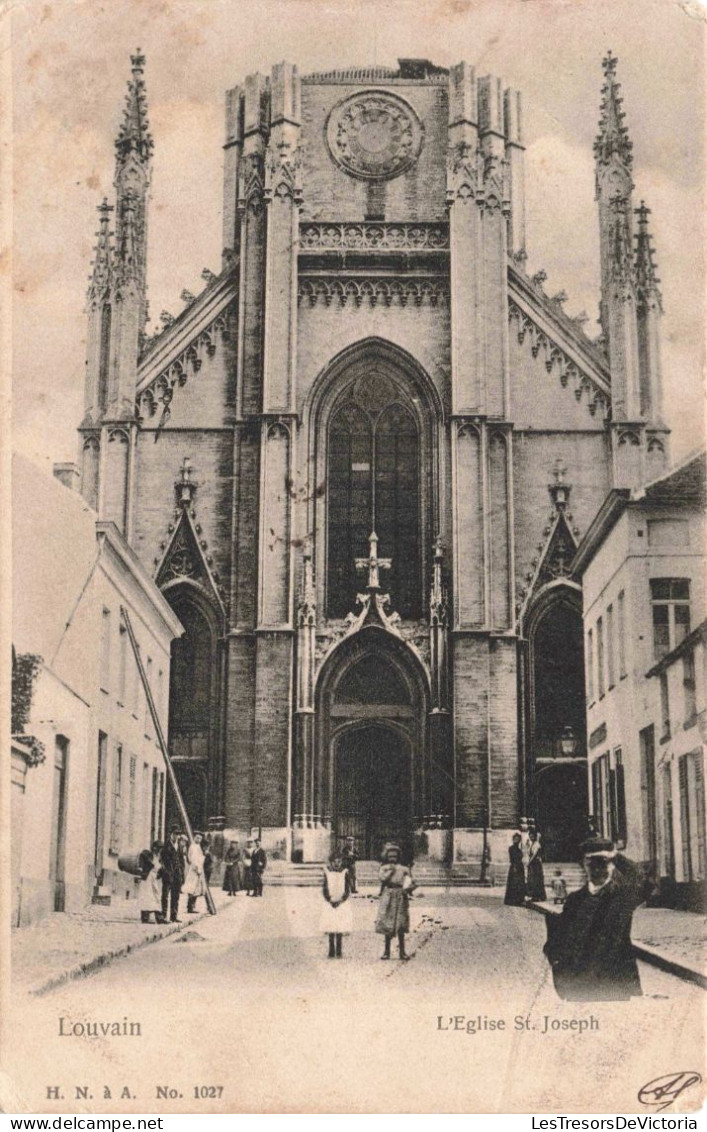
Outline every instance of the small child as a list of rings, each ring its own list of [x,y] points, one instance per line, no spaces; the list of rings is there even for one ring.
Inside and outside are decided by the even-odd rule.
[[[324,869],[322,891],[325,903],[322,913],[320,927],[329,936],[329,958],[342,958],[342,942],[343,934],[350,934],[353,929],[352,907],[350,901],[350,883],[348,870],[344,870],[341,855],[333,852],[328,867]]]
[[[564,904],[567,897],[567,892],[566,883],[562,875],[561,869],[556,868],[551,883],[551,887],[553,894],[553,904]]]

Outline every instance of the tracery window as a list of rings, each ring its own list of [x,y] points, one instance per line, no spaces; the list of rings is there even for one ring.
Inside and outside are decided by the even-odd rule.
[[[329,617],[342,617],[351,611],[363,581],[355,566],[355,559],[367,556],[371,531],[378,533],[378,557],[392,559],[391,570],[382,572],[380,585],[391,594],[392,607],[405,618],[421,616],[421,553],[419,481],[420,443],[418,425],[402,390],[390,379],[373,372],[358,379],[347,389],[331,418],[328,441],[328,570],[327,605]]]

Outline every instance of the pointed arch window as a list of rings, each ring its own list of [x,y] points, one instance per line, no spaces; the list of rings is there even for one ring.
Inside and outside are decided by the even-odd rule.
[[[327,610],[329,617],[343,617],[351,610],[362,581],[355,568],[355,558],[367,555],[369,536],[374,529],[379,537],[378,556],[392,559],[391,569],[382,575],[382,585],[391,595],[393,608],[406,618],[421,616],[420,443],[418,423],[402,391],[391,379],[372,373],[356,380],[346,391],[331,418],[328,441],[328,543]]]

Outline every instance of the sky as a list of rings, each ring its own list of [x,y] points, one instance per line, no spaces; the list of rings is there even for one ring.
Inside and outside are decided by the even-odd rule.
[[[706,10],[695,0],[278,0],[28,0],[14,4],[11,20],[14,114],[13,275],[13,444],[48,470],[53,462],[77,459],[76,427],[82,417],[86,322],[84,307],[100,200],[113,194],[113,145],[122,116],[131,55],[139,46],[145,54],[149,117],[155,144],[149,223],[148,288],[153,332],[162,310],[180,313],[182,289],[199,293],[203,268],[220,271],[224,91],[283,59],[297,63],[301,73],[375,63],[394,66],[398,57],[423,57],[445,67],[464,59],[522,92],[526,156],[528,271],[547,270],[546,293],[568,292],[567,313],[589,312],[588,333],[597,333],[599,262],[592,145],[597,131],[602,80],[601,59],[609,48],[617,57],[627,124],[634,146],[635,205],[644,197],[649,207],[664,304],[663,353],[666,418],[673,431],[673,460],[704,443],[704,310],[705,298],[704,103]]]

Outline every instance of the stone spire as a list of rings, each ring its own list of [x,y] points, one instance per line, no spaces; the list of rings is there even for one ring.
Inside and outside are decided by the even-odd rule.
[[[132,77],[128,84],[124,116],[115,145],[116,151],[115,183],[116,193],[116,267],[117,281],[121,286],[132,285],[139,305],[138,326],[140,340],[144,333],[147,316],[146,285],[147,238],[147,203],[150,181],[150,161],[154,143],[149,130],[145,81],[143,77],[145,58],[139,50],[131,57]]]
[[[625,114],[622,109],[621,86],[616,80],[616,68],[618,60],[609,50],[602,63],[605,79],[602,89],[602,98],[600,112],[599,133],[594,145],[594,151],[598,164],[607,165],[617,161],[623,164],[628,171],[632,165],[632,143],[629,138],[627,129],[624,124]]]
[[[638,228],[635,238],[635,273],[636,285],[640,300],[645,301],[655,299],[660,306],[661,296],[658,285],[661,280],[657,277],[655,264],[653,260],[654,252],[648,218],[651,212],[642,199],[640,206],[634,211],[638,221]]]
[[[616,79],[617,59],[609,51],[603,62],[604,77],[598,135],[594,145],[600,236],[601,288],[600,316],[607,349],[612,383],[612,415],[614,420],[635,421],[640,415],[639,375],[633,234],[632,179],[632,146],[625,124],[619,85]]]
[[[112,281],[113,261],[113,249],[112,238],[113,234],[110,230],[110,215],[114,207],[108,204],[106,197],[97,209],[99,216],[99,229],[96,233],[97,241],[94,250],[94,257],[88,295],[89,304],[99,304],[105,297]]]
[[[661,337],[662,298],[659,288],[660,280],[657,275],[649,226],[650,211],[642,200],[640,206],[635,211],[637,226],[634,268],[636,291],[641,403],[642,413],[649,423],[657,427],[663,427]]]

